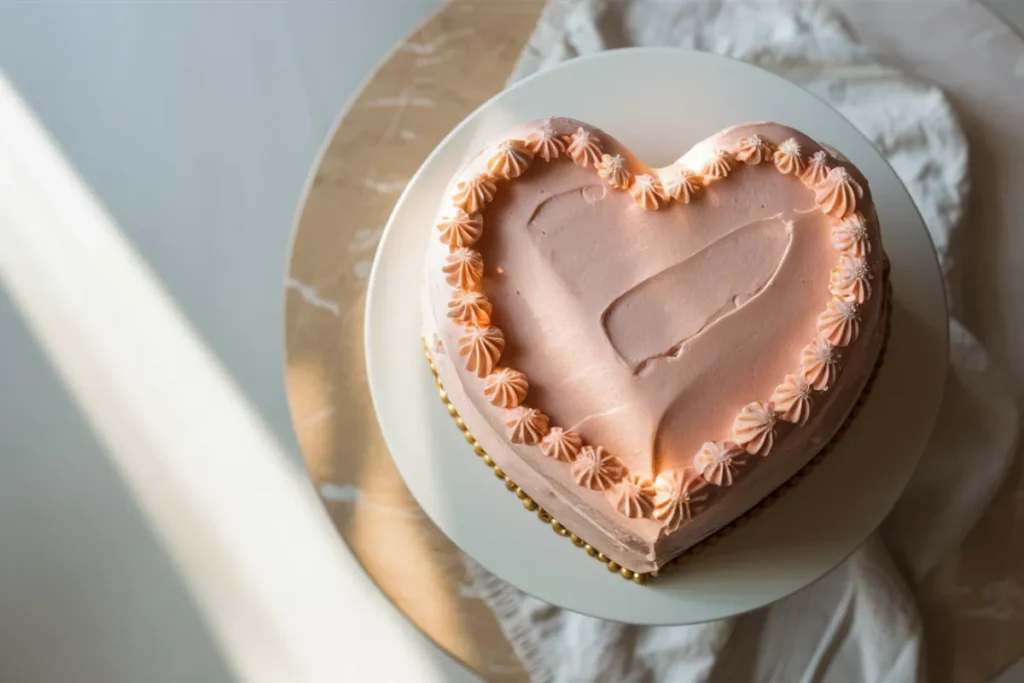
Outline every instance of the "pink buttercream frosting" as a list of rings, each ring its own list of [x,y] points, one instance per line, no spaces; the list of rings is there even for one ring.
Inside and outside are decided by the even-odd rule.
[[[856,303],[840,299],[833,299],[827,306],[826,310],[818,316],[818,329],[822,338],[835,347],[846,347],[855,340],[859,333],[859,317]]]
[[[779,172],[799,176],[805,171],[806,164],[801,155],[802,149],[798,141],[792,138],[788,138],[779,144],[773,156],[773,160]]]
[[[741,409],[733,424],[733,441],[746,450],[749,454],[768,455],[774,445],[776,417],[774,403],[752,402]]]
[[[825,180],[829,171],[829,154],[823,149],[819,149],[810,156],[807,166],[803,171],[800,176],[805,185],[814,188],[819,183]]]
[[[504,408],[514,408],[520,405],[525,398],[529,388],[529,384],[525,374],[512,368],[504,367],[499,367],[486,377],[484,388],[484,394],[493,405]]]
[[[676,169],[671,172],[662,176],[661,181],[664,195],[668,198],[684,203],[689,203],[699,190],[702,181],[698,175],[689,169]]]
[[[704,444],[694,457],[693,461],[695,470],[709,483],[721,487],[731,486],[744,456],[744,449],[734,442],[724,441],[726,442],[708,442]]]
[[[537,409],[521,407],[516,410],[511,418],[506,421],[510,440],[515,443],[530,445],[538,445],[549,431],[549,418]]]
[[[814,186],[816,203],[824,212],[837,218],[841,219],[853,214],[857,207],[857,202],[863,195],[863,190],[859,183],[854,179],[847,169],[841,166],[830,169],[826,177]]]
[[[872,276],[869,265],[864,258],[843,254],[840,258],[839,265],[833,270],[830,280],[830,292],[836,297],[842,300],[860,304],[864,303],[871,295],[871,282]]]
[[[621,155],[611,155],[605,154],[596,166],[599,177],[606,179],[609,184],[614,187],[620,189],[628,189],[632,183],[632,175],[625,166],[625,163]]]
[[[431,354],[450,399],[493,460],[556,519],[625,567],[648,572],[743,512],[807,462],[845,419],[873,367],[884,332],[883,297],[870,295],[869,273],[881,273],[882,252],[869,186],[856,169],[795,130],[774,124],[751,124],[728,129],[699,144],[670,167],[653,170],[604,132],[577,121],[554,118],[511,131],[508,138],[522,141],[533,161],[516,177],[488,176],[487,163],[502,146],[494,145],[456,177],[438,214],[451,217],[458,206],[481,214],[483,226],[471,246],[486,266],[477,291],[453,291],[453,284],[475,286],[475,259],[442,240],[433,241],[428,251],[424,330],[443,342]],[[469,326],[502,331],[501,364],[481,378],[458,351]],[[631,477],[655,482],[651,514],[632,517],[619,508]],[[833,301],[855,303],[857,332],[848,332],[846,308],[821,323]],[[514,368],[529,389],[521,393],[497,372]],[[837,167],[832,186],[814,189]],[[687,178],[685,192],[668,179]],[[631,496],[628,511],[641,510]],[[843,269],[843,258],[860,259]]]
[[[488,173],[481,172],[472,177],[458,183],[452,196],[452,201],[455,207],[470,215],[480,212],[488,202],[494,198],[496,187],[494,180]]]
[[[483,261],[479,253],[466,247],[460,247],[448,255],[443,270],[448,284],[455,288],[468,291],[478,289],[483,275]]]
[[[718,180],[724,179],[731,170],[732,167],[730,154],[724,148],[717,148],[712,151],[711,156],[705,162],[701,169],[701,174],[706,184]]]
[[[474,244],[479,238],[482,233],[483,224],[480,215],[476,213],[472,215],[460,208],[455,208],[450,215],[444,218],[437,226],[440,240],[449,247],[451,252]]]
[[[772,147],[765,139],[758,134],[753,134],[741,140],[734,153],[734,157],[739,161],[749,164],[759,164],[771,158],[772,156]]]
[[[683,524],[691,520],[698,505],[706,499],[706,495],[698,492],[705,486],[705,482],[695,470],[673,470],[660,474],[654,484],[655,493],[654,502],[654,518],[663,523],[667,531],[674,532]]]
[[[493,308],[490,302],[484,294],[474,291],[460,291],[453,292],[448,304],[448,317],[454,321],[465,325],[482,327],[489,325]]]
[[[635,518],[650,517],[653,511],[653,502],[655,491],[652,482],[647,478],[630,474],[613,487],[613,493],[617,511],[629,518]]]
[[[560,427],[553,427],[541,441],[540,448],[545,456],[565,462],[571,462],[575,460],[582,447],[582,440],[579,435],[572,431],[567,431]]]
[[[645,209],[650,210],[657,210],[663,200],[663,189],[658,178],[649,174],[642,174],[634,178],[629,188],[629,192],[637,203]]]
[[[841,221],[832,228],[832,244],[835,249],[849,256],[863,258],[869,255],[871,251],[870,234],[867,223],[863,215],[854,213]]]
[[[497,149],[488,161],[487,166],[489,173],[496,178],[509,179],[518,177],[529,167],[534,155],[526,142],[515,140],[506,140],[499,143]]]
[[[478,377],[486,377],[494,371],[505,345],[504,334],[495,326],[479,327],[470,326],[465,329],[465,334],[459,340],[459,354],[465,357],[465,368]]]
[[[580,486],[593,490],[604,491],[609,489],[625,475],[626,470],[620,461],[603,447],[584,446],[576,458],[571,468],[572,475]]]
[[[584,168],[597,165],[603,156],[598,137],[593,130],[580,126],[577,131],[568,137],[567,153],[576,163]]]
[[[824,391],[831,386],[837,375],[837,369],[839,358],[839,352],[831,342],[820,337],[816,337],[801,351],[801,371],[805,380],[817,391]]]
[[[566,151],[566,143],[557,135],[553,131],[550,126],[543,126],[529,134],[529,140],[530,150],[538,157],[547,162],[557,158]]]
[[[770,398],[779,419],[789,422],[799,424],[805,423],[810,416],[812,386],[802,375],[791,375],[786,376],[784,381],[774,390]]]

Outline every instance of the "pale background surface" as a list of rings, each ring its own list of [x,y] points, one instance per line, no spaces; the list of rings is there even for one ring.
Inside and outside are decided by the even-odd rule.
[[[309,168],[336,114],[366,75],[401,39],[442,5],[430,0],[344,0],[334,3],[174,3],[0,2],[0,68],[42,120],[278,438],[299,462],[282,383],[281,286],[292,220]],[[12,302],[0,295],[0,362],[5,390],[0,393],[0,439],[5,457],[0,491],[0,680],[228,680],[232,676],[189,593],[77,408],[37,347]],[[1002,3],[1007,14],[1024,23],[1020,2]]]

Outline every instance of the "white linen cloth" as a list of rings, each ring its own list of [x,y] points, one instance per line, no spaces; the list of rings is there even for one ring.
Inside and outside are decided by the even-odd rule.
[[[975,338],[955,319],[950,319],[950,374],[937,428],[907,491],[880,531],[840,567],[810,587],[767,608],[727,620],[682,627],[637,627],[600,620],[556,608],[526,595],[467,560],[477,590],[495,613],[534,683],[638,682],[896,682],[925,680],[922,629],[911,590],[945,555],[960,544],[991,498],[1010,464],[1018,419],[1011,396]],[[966,141],[942,92],[882,66],[846,30],[829,8],[810,4],[695,0],[686,2],[573,0],[550,0],[509,82],[578,55],[633,45],[690,47],[743,59],[793,80],[830,102],[870,138],[906,184],[924,219],[947,273],[955,257],[950,251],[952,231],[971,229],[963,214],[968,186]]]

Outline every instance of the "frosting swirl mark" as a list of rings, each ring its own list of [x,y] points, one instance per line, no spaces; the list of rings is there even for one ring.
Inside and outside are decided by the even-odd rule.
[[[771,158],[772,150],[770,143],[765,140],[759,135],[755,134],[741,140],[734,153],[734,157],[739,161],[752,165],[760,164],[765,160]]]
[[[525,374],[515,369],[504,367],[498,367],[485,379],[484,393],[493,405],[508,409],[518,407],[525,398],[528,391],[529,384]]]
[[[595,135],[582,127],[579,127],[577,131],[569,138],[569,143],[567,149],[568,153],[575,163],[585,168],[592,166],[596,166],[601,159],[602,155],[601,150]]]
[[[653,511],[654,505],[653,501],[655,493],[653,485],[649,479],[635,475],[628,475],[613,487],[613,493],[616,509],[625,517],[633,519],[650,517]]]
[[[736,443],[752,455],[768,455],[774,444],[774,429],[776,421],[774,405],[770,403],[753,402],[746,405],[735,418],[733,428],[733,438]]]
[[[802,375],[812,388],[818,391],[827,390],[835,378],[839,354],[828,341],[816,338],[804,348],[801,354],[801,369]]]
[[[456,291],[448,304],[449,310],[447,316],[457,322],[471,326],[484,327],[490,324],[492,309],[492,305],[482,293],[474,291]]]
[[[461,208],[457,208],[451,217],[444,219],[437,225],[437,229],[440,233],[440,241],[449,247],[450,252],[473,244],[480,238],[483,228],[482,218],[479,213],[469,214]]]
[[[677,470],[660,473],[654,484],[655,492],[653,517],[664,524],[665,532],[671,533],[677,530],[683,523],[692,519],[694,505],[705,500],[706,494],[698,493],[705,485],[704,480],[700,478],[694,470],[688,469],[681,472]]]
[[[471,215],[480,212],[488,202],[493,200],[496,190],[496,185],[491,177],[485,174],[477,174],[471,179],[457,183],[455,192],[452,196],[453,205]]]
[[[626,473],[626,469],[622,463],[602,446],[588,446],[583,447],[572,466],[571,474],[579,485],[592,490],[607,491],[612,485],[621,480]]]
[[[566,145],[564,141],[554,134],[549,126],[545,126],[531,135],[529,139],[530,149],[535,155],[540,157],[546,162],[556,159],[566,151]]]
[[[535,408],[520,407],[513,418],[507,421],[506,425],[510,431],[510,439],[515,443],[520,443],[526,445],[537,445],[549,430],[549,417]]]
[[[505,140],[499,144],[496,153],[487,161],[487,167],[492,176],[507,179],[512,179],[521,175],[529,166],[534,156],[532,152],[523,141],[515,140]]]
[[[619,154],[613,155],[604,154],[596,166],[599,177],[606,179],[611,186],[620,189],[628,189],[632,182],[632,175],[625,167],[624,159]]]
[[[866,261],[862,258],[843,254],[838,265],[833,271],[830,278],[830,293],[842,300],[860,304],[867,300],[871,294],[871,273]]]
[[[838,251],[846,255],[862,258],[871,253],[871,249],[866,222],[863,216],[859,213],[854,213],[833,227],[831,237],[832,246]]]
[[[863,197],[863,189],[844,167],[839,166],[830,170],[826,178],[815,185],[815,201],[821,210],[836,218],[845,218],[855,211],[858,199]]]
[[[801,148],[798,142],[793,138],[789,138],[778,145],[778,147],[774,154],[773,159],[777,170],[783,174],[799,176],[804,172],[806,165],[801,156]]]
[[[687,169],[682,169],[661,178],[661,180],[665,196],[671,199],[687,204],[697,192],[700,186],[701,180],[700,176]]]
[[[708,185],[715,181],[720,180],[725,178],[731,170],[731,159],[729,153],[724,150],[717,149],[712,157],[705,164],[702,168],[701,173],[705,185]]]
[[[492,326],[486,327],[467,327],[464,335],[460,339],[459,353],[466,358],[465,368],[481,379],[491,374],[495,368],[505,345],[504,335],[499,328]]]
[[[582,447],[582,439],[576,432],[563,430],[559,427],[552,427],[540,444],[541,451],[546,456],[564,462],[571,462],[575,460]]]
[[[442,268],[447,283],[454,288],[467,291],[472,290],[478,290],[482,281],[484,266],[482,257],[479,252],[465,247],[460,247],[446,256],[445,264]]]
[[[804,424],[810,415],[810,405],[811,385],[802,375],[787,374],[783,383],[776,387],[771,396],[770,401],[774,406],[778,418],[791,423]]]
[[[659,208],[663,190],[659,180],[653,176],[648,174],[644,174],[636,176],[629,191],[635,201],[646,210],[656,210]]]
[[[838,347],[847,346],[855,340],[859,333],[859,318],[856,304],[838,299],[832,299],[827,306],[825,311],[819,316],[817,323],[818,329],[823,339],[833,346]]]
[[[694,466],[696,470],[708,483],[721,487],[730,486],[738,469],[738,464],[746,451],[734,442],[727,441],[723,442],[706,442],[694,457]]]
[[[826,178],[829,170],[827,165],[828,159],[828,154],[823,150],[819,150],[812,155],[806,169],[803,172],[800,177],[803,183],[809,187],[814,187]]]

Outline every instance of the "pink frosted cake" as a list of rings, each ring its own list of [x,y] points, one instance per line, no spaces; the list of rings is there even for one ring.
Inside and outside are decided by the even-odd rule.
[[[633,579],[651,573],[750,510],[809,463],[844,425],[874,370],[887,334],[884,253],[868,183],[856,167],[796,130],[772,123],[743,124],[713,135],[666,168],[651,168],[606,133],[580,121],[552,117],[515,129],[462,169],[452,182],[431,232],[423,293],[423,335],[439,381],[477,451],[580,542]]]

